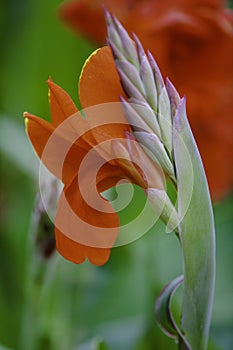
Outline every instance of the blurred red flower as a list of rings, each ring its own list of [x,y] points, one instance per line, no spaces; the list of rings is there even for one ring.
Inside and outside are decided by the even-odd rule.
[[[95,0],[76,0],[65,3],[60,9],[60,17],[74,30],[85,35],[99,44],[105,43],[106,29],[102,4],[119,18],[128,31],[134,31],[143,43],[154,55],[164,75],[169,77],[175,84],[181,94],[187,96],[188,116],[202,156],[211,190],[212,198],[220,199],[232,189],[233,179],[232,163],[233,127],[233,12],[226,8],[226,1],[214,0],[106,0],[101,1]]]

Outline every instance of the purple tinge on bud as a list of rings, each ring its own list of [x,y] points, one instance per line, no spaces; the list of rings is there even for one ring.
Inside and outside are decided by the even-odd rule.
[[[180,101],[179,105],[177,107],[176,113],[174,119],[174,124],[175,130],[176,132],[181,133],[188,125],[190,129],[190,127],[189,124],[187,120],[186,107],[186,97],[183,97]]]
[[[175,178],[173,165],[169,158],[165,149],[164,146],[159,139],[155,134],[149,133],[142,131],[138,131],[134,133],[138,141],[144,146],[144,150],[152,160],[161,166],[162,168],[166,173],[168,175],[175,181]]]
[[[123,109],[127,120],[129,124],[130,124],[133,131],[139,130],[143,130],[149,132],[153,132],[153,131],[150,126],[150,123],[147,122],[147,119],[145,119],[140,115],[142,114],[146,116],[147,118],[147,111],[145,107],[136,104],[130,103],[129,103],[122,98],[121,97],[122,107]],[[141,113],[139,113],[141,108]]]
[[[162,138],[162,140],[165,146],[171,155],[171,153],[173,148],[172,141],[172,122],[170,101],[168,95],[167,91],[165,86],[164,86],[159,95],[158,108],[158,119],[161,130]]]
[[[126,59],[127,59],[133,64],[137,67],[139,67],[139,62],[137,52],[132,40],[125,29],[117,19],[106,11],[106,16],[108,35],[108,36],[110,47],[112,42],[119,48],[120,48],[124,55]],[[115,42],[115,38],[117,38],[117,42]],[[120,43],[119,41],[120,38]]]
[[[145,90],[141,79],[138,71],[134,66],[127,61],[125,60],[121,60],[117,59],[116,58],[115,63],[119,72],[123,72],[127,77],[139,91],[144,97],[145,95]]]
[[[130,62],[136,66],[137,67],[139,67],[139,62],[137,52],[134,44],[132,40],[125,29],[118,20],[114,17],[114,21],[117,27],[119,35],[121,39],[123,49],[125,53],[126,58],[128,58]]]
[[[161,139],[161,134],[160,127],[158,122],[157,117],[154,111],[150,106],[148,103],[138,100],[134,98],[130,98],[129,101],[131,105],[138,114],[140,118],[144,120],[145,122],[154,133]],[[145,129],[144,129],[145,131],[147,130]]]
[[[122,49],[121,48],[122,45],[121,40],[118,33],[113,26],[109,26],[108,31],[108,39],[110,43],[114,43],[114,44],[118,49]]]
[[[146,56],[147,55],[144,55],[141,60],[140,73],[142,81],[146,95],[146,98],[148,102],[155,112],[156,114],[158,109],[157,103],[158,105],[158,94],[154,78],[152,69]]]
[[[132,82],[128,77],[121,69],[117,67],[119,75],[121,80],[122,86],[125,92],[128,97],[133,97],[135,98],[146,102],[145,98],[144,97],[142,94],[138,89]]]
[[[111,47],[112,53],[114,58],[117,59],[124,60],[124,56],[123,55],[119,49],[115,44],[114,42],[109,40],[109,38],[107,38],[107,44]]]
[[[158,94],[160,94],[162,89],[163,89],[164,85],[164,83],[162,75],[158,66],[153,56],[149,50],[148,51],[148,56],[149,60],[154,76],[156,82],[156,86],[157,88]]]
[[[136,35],[137,34],[133,34],[133,35],[136,45],[137,52],[140,64],[139,71],[140,69],[140,75],[146,92],[146,96],[149,103],[156,113],[157,111],[157,97],[158,93],[156,85],[152,68],[149,62],[145,52],[140,41]]]
[[[136,48],[138,56],[139,62],[141,63],[144,56],[146,56],[145,50],[144,49],[140,41],[135,33],[133,33],[133,37],[136,44]]]
[[[132,43],[131,39],[126,31],[115,17],[107,15],[107,20],[109,31],[109,39],[110,47],[112,42],[118,49],[112,48],[115,62],[121,82],[123,88],[130,101],[135,100],[140,105],[144,104],[145,108],[136,106],[129,107],[125,106],[126,114],[131,125],[134,125],[133,118],[138,121],[140,117],[161,140],[171,156],[172,150],[172,115],[169,97],[160,71],[152,55],[148,51],[148,58],[138,38],[134,35],[136,45]],[[121,47],[113,40],[118,40],[120,36],[122,46]],[[144,126],[142,129],[148,131],[148,128]],[[120,51],[120,57],[117,56],[118,51]],[[141,122],[140,127],[145,123]],[[115,30],[118,34],[113,34]]]
[[[174,86],[169,79],[170,78],[166,78],[166,87],[170,101],[172,110],[172,116],[174,117],[179,104],[180,104],[181,99],[179,95],[179,94]]]
[[[124,132],[127,140],[137,141],[135,136],[131,133],[128,131],[126,131]]]

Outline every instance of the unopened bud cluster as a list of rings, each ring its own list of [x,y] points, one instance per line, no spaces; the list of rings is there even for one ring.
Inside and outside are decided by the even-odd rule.
[[[111,48],[116,66],[121,82],[122,86],[127,97],[127,101],[121,97],[122,106],[126,117],[131,127],[135,137],[152,161],[160,165],[166,176],[176,185],[176,176],[175,163],[173,155],[173,120],[178,108],[182,101],[172,83],[167,79],[165,84],[155,60],[148,50],[147,55],[135,34],[133,42],[127,32],[116,18],[107,12],[106,17],[108,29],[108,43]],[[148,196],[154,209],[160,211],[163,205],[162,218],[167,225],[170,222],[173,228],[178,225],[177,213],[166,192],[161,190],[149,189]]]

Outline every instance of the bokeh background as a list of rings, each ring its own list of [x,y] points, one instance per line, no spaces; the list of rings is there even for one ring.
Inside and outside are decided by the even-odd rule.
[[[110,261],[104,267],[96,267],[87,262],[79,266],[71,264],[55,253],[48,259],[44,259],[40,246],[36,242],[36,230],[32,216],[33,209],[38,188],[38,161],[24,133],[23,111],[28,111],[45,118],[49,118],[49,110],[46,81],[49,76],[71,94],[77,104],[77,83],[82,65],[96,46],[80,36],[76,36],[63,25],[57,15],[56,11],[61,2],[57,0],[0,0],[0,43],[1,47],[0,64],[0,197],[0,350],[93,350],[97,349],[128,350],[176,349],[176,345],[164,336],[156,324],[154,317],[154,301],[165,284],[181,273],[181,252],[175,237],[164,233],[164,225],[159,222],[143,237],[130,245],[113,249]],[[233,216],[232,211],[233,197],[230,193],[227,197],[214,205],[217,246],[217,273],[216,288],[209,344],[209,350],[232,350],[233,346],[233,231]],[[178,297],[174,304],[174,311],[178,316],[179,302]],[[130,209],[131,213],[135,211],[139,203],[135,202]]]

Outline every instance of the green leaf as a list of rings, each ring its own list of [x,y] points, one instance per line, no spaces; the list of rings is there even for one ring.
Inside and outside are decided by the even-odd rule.
[[[180,222],[180,235],[183,254],[184,276],[184,288],[182,314],[182,326],[183,330],[192,350],[205,350],[207,345],[210,320],[213,300],[215,276],[215,234],[212,207],[206,178],[201,159],[193,136],[186,115],[185,99],[182,99],[174,119],[174,154],[176,167],[178,188],[178,215]]]
[[[183,281],[183,275],[175,279],[171,282],[166,285],[160,294],[156,301],[155,308],[155,313],[156,319],[162,331],[169,337],[175,339],[175,341],[181,345],[183,350],[191,350],[191,349],[186,340],[184,336],[177,325],[173,317],[171,308],[172,298],[176,290],[181,284]]]
[[[183,281],[183,276],[180,276],[171,282],[166,285],[158,297],[156,301],[155,308],[155,313],[156,319],[160,327],[165,334],[170,337],[174,339],[178,340],[178,336],[179,334],[177,331],[177,327],[175,323],[174,319],[172,315],[171,304],[173,295],[178,287],[180,286]]]

